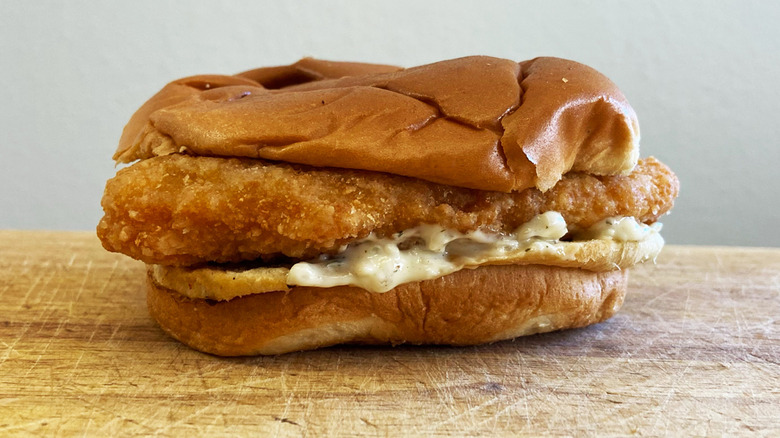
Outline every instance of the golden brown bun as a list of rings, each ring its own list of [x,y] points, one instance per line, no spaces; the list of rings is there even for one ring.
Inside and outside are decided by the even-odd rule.
[[[157,284],[148,276],[148,306],[151,314],[165,331],[182,342],[200,351],[227,356],[283,353],[345,343],[380,344],[426,344],[473,345],[555,330],[585,326],[608,319],[621,307],[627,286],[627,271],[594,272],[561,267],[497,265],[464,270],[437,279],[402,285],[386,293],[379,294],[352,287],[319,288],[295,287],[288,291],[257,294],[220,302],[188,298]]]
[[[601,175],[630,172],[638,158],[639,129],[634,112],[616,86],[597,71],[576,62],[553,58],[539,58],[519,63],[504,59],[475,56],[404,69],[366,64],[338,63],[308,59],[290,66],[254,70],[235,76],[196,76],[175,81],[164,88],[137,111],[125,129],[114,159],[125,162],[183,151],[196,155],[262,158],[316,166],[361,169],[399,174],[455,186],[506,192],[533,187],[548,190],[570,169]]]

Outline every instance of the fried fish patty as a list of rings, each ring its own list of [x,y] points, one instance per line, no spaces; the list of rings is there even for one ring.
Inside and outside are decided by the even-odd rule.
[[[382,237],[424,223],[435,223],[464,232],[479,229],[492,232],[509,232],[540,213],[553,210],[561,213],[571,229],[585,228],[609,216],[632,216],[645,223],[652,223],[671,209],[679,187],[677,179],[670,169],[654,158],[642,159],[632,173],[626,176],[597,176],[574,172],[568,174],[547,192],[531,189],[515,193],[490,192],[442,185],[405,177],[366,171],[315,168],[247,159],[231,159],[174,154],[144,160],[120,171],[107,184],[102,204],[105,213],[96,230],[106,249],[123,253],[148,263],[171,265],[192,265],[208,262],[235,262],[281,255],[298,259],[335,251],[345,243],[373,232]]]

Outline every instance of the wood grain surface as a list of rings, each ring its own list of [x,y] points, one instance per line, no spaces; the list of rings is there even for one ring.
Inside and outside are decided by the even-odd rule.
[[[429,347],[341,347],[274,357],[224,359],[198,353],[168,338],[146,314],[143,264],[103,250],[92,233],[0,231],[0,435],[101,436],[131,435],[388,436],[539,436],[641,435],[654,436],[720,436],[753,435],[780,436],[780,249],[667,247],[656,263],[633,269],[631,287],[623,311],[605,323],[583,329],[534,336],[486,346],[463,348]]]

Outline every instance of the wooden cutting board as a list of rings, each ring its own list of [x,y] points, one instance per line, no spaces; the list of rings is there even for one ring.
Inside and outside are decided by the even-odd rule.
[[[632,287],[622,311],[609,321],[589,328],[534,336],[487,346],[463,348],[433,347],[364,348],[344,347],[273,357],[226,359],[198,353],[166,337],[146,314],[142,263],[103,250],[92,233],[0,231],[0,435],[26,434],[107,436],[122,435],[398,436],[565,435],[701,435],[724,436],[754,434],[780,437],[780,249],[668,247],[657,262],[632,270]]]

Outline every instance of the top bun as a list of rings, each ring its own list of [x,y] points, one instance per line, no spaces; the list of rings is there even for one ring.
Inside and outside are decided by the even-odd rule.
[[[547,191],[570,169],[601,175],[629,173],[638,160],[639,130],[636,115],[621,92],[609,79],[583,64],[556,58],[541,58],[520,62],[475,55],[406,69],[384,65],[332,62],[307,58],[289,66],[262,68],[232,76],[206,75],[180,79],[165,86],[134,114],[124,131],[114,158],[121,163],[177,152],[209,156],[261,158],[322,167],[335,167],[387,172],[455,186],[507,192],[534,187]]]

